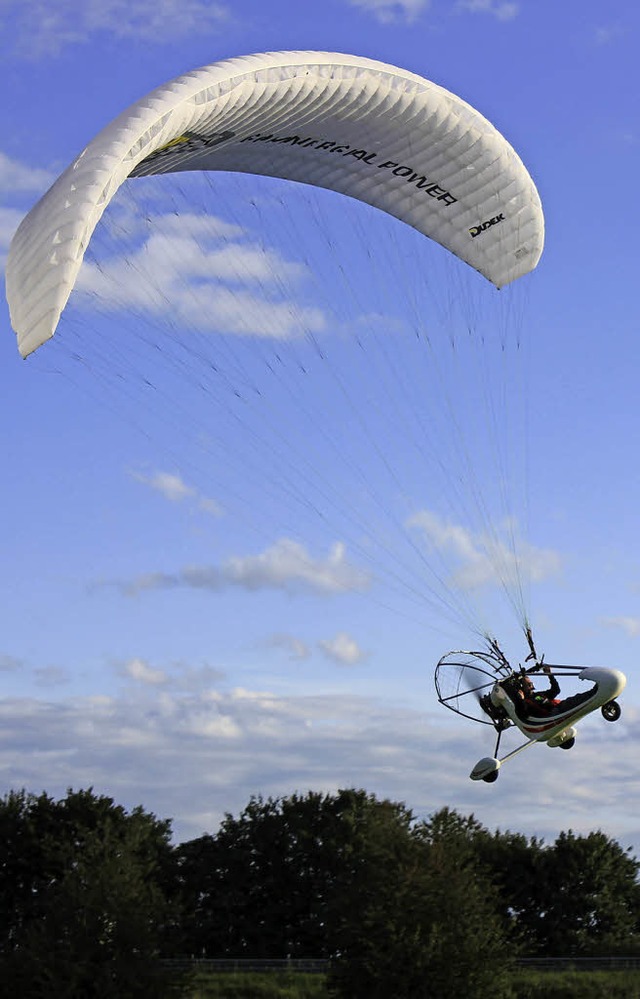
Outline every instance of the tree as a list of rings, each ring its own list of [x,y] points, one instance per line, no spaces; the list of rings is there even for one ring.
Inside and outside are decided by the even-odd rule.
[[[182,846],[178,851],[185,909],[188,913],[187,936],[192,952],[202,956],[311,957],[330,956],[336,944],[328,911],[334,906],[337,892],[361,861],[363,843],[371,834],[371,815],[387,816],[397,829],[409,827],[411,815],[402,805],[378,801],[363,791],[341,790],[335,796],[312,792],[280,799],[253,797],[237,819],[227,814],[216,837],[207,836]]]
[[[472,817],[467,821],[445,808],[429,822],[410,826],[399,843],[397,834],[372,838],[358,873],[359,885],[351,885],[351,917],[344,920],[341,936],[343,940],[331,981],[336,994],[354,998],[395,996],[399,999],[423,996],[440,999],[462,994],[471,999],[510,996],[509,975],[510,960],[508,940],[497,912],[495,892],[477,862],[469,833],[481,828]]]
[[[422,996],[428,980],[430,997],[491,995],[492,999],[509,994],[506,975],[508,949],[490,883],[478,869],[472,850],[461,853],[457,839],[416,824],[411,812],[401,803],[378,799],[362,790],[347,789],[330,796],[310,792],[282,799],[253,798],[237,819],[227,814],[218,834],[186,844],[179,850],[185,910],[190,913],[186,939],[194,943],[193,953],[211,956],[332,957],[331,987],[336,994],[351,997]],[[450,826],[461,821],[450,812]]]
[[[571,833],[561,833],[554,845],[546,846],[543,841],[508,832],[490,833],[471,817],[463,818],[445,809],[426,824],[432,835],[444,835],[450,842],[457,837],[459,850],[473,850],[477,863],[486,873],[497,891],[496,904],[505,928],[520,953],[556,955],[637,952],[640,947],[640,887],[637,880],[640,864],[629,852],[601,832],[593,832],[582,838]]]
[[[490,879],[496,893],[496,906],[515,950],[526,955],[532,955],[545,950],[544,941],[545,932],[543,923],[549,897],[547,850],[543,841],[535,837],[528,838],[521,834],[498,830],[492,833],[481,827],[472,832],[472,845],[478,863]]]
[[[91,790],[68,791],[66,798],[56,802],[45,794],[37,796],[11,791],[0,804],[0,978],[5,995],[63,995],[69,999],[114,995],[141,996],[158,994],[157,968],[163,935],[170,920],[170,874],[171,868],[170,825],[137,807],[129,814],[109,798],[95,796]]]
[[[541,944],[550,954],[589,954],[637,951],[640,944],[640,887],[637,880],[640,864],[630,853],[600,831],[592,832],[585,836],[577,836],[571,830],[561,833],[544,857],[544,879],[548,892],[541,922]]]

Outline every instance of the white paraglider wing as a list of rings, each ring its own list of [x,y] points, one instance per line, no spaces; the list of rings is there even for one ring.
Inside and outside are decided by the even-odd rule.
[[[267,175],[331,189],[380,208],[435,240],[500,287],[535,268],[543,249],[544,225],[539,197],[531,178],[511,146],[485,118],[457,96],[417,75],[368,59],[330,53],[288,52],[260,54],[223,61],[174,79],[136,103],[100,132],[25,218],[13,239],[6,269],[7,297],[21,355],[28,355],[53,334],[74,285],[91,235],[105,208],[126,178],[185,170],[223,170]]]

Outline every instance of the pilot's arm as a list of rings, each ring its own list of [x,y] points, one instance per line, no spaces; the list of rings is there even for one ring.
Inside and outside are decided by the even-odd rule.
[[[550,685],[548,689],[544,691],[540,691],[538,692],[552,700],[560,694],[560,686],[554,675],[552,674],[549,666],[546,664],[543,668],[544,673],[549,677]]]

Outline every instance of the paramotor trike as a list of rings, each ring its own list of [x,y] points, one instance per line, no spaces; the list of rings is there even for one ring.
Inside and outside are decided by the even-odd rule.
[[[439,702],[464,717],[493,726],[497,734],[494,755],[480,759],[470,773],[471,779],[491,783],[497,779],[501,765],[534,743],[545,742],[548,746],[569,749],[575,744],[577,722],[599,708],[606,721],[617,721],[621,712],[616,699],[626,685],[626,677],[621,671],[612,668],[557,665],[544,665],[542,660],[527,668],[514,669],[495,643],[486,651],[457,651],[448,653],[439,660],[435,672],[435,685]],[[539,674],[543,668],[557,677],[573,677],[594,684],[589,690],[555,703],[545,716],[525,712],[520,702],[523,677]],[[526,738],[525,742],[502,757],[498,756],[502,733],[510,727],[517,728]]]

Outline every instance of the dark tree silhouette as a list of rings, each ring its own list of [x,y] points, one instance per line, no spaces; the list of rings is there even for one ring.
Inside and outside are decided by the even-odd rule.
[[[109,798],[95,796],[91,790],[69,791],[64,799],[55,801],[44,793],[38,796],[12,792],[0,802],[0,986],[2,994],[32,996],[64,995],[66,999],[87,999],[94,996],[158,996],[160,944],[172,918],[168,899],[171,876],[170,824],[138,808],[128,813]]]

